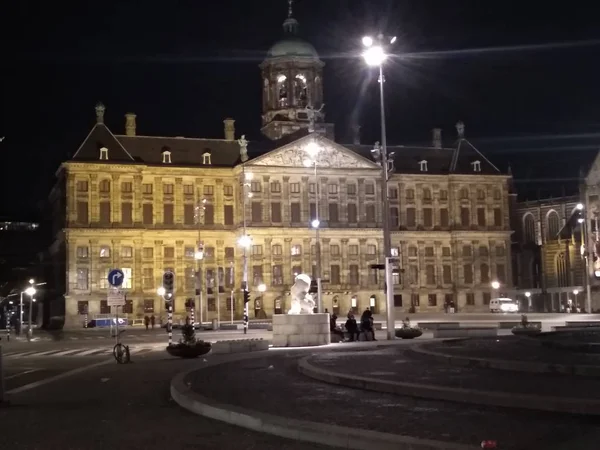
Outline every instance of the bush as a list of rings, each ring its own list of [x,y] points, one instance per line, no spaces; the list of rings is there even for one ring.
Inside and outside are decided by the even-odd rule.
[[[167,346],[166,350],[170,355],[179,357],[184,358],[195,358],[211,352],[211,343],[198,340],[193,344],[181,343],[169,346]]]
[[[422,331],[421,329],[417,327],[413,328],[409,327],[404,327],[395,330],[395,336],[398,338],[407,339],[411,339],[416,338],[422,335]]]

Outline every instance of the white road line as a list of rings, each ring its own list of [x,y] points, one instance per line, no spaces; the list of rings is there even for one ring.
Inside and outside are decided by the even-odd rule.
[[[31,369],[19,373],[4,377],[5,380],[13,379],[26,374],[38,371],[40,369]]]
[[[72,350],[61,351],[53,354],[52,356],[63,356],[78,352],[81,350],[79,349],[70,349]]]
[[[107,360],[74,369],[54,376],[28,384],[7,391],[6,394],[16,394],[25,391],[30,390],[43,385],[86,371],[102,365],[105,365],[114,362],[113,359],[107,359]]]
[[[95,353],[99,353],[103,350],[107,352],[110,351],[112,352],[112,350],[106,349],[94,348],[92,349],[83,351],[83,352],[77,354],[77,356],[84,356],[89,355]]]
[[[57,351],[57,349],[55,349],[51,350],[42,352],[36,353],[36,356],[40,356],[47,355],[51,353],[53,353]]]
[[[26,356],[30,356],[35,354],[38,352],[32,351],[34,352],[29,351],[28,352],[24,352],[13,354],[12,355],[7,357],[8,358],[21,358]]]

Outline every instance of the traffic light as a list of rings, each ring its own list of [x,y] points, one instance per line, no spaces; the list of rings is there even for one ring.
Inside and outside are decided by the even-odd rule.
[[[185,303],[185,307],[188,309],[192,309],[195,308],[195,303],[193,299],[189,298],[188,298]]]
[[[165,300],[165,311],[169,311],[169,309],[171,306],[171,301],[167,300]]]
[[[244,290],[243,292],[244,304],[249,303],[250,301],[250,292],[248,290]]]
[[[173,296],[174,292],[174,273],[170,271],[165,271],[163,275],[163,286],[165,290],[165,298],[170,298]]]

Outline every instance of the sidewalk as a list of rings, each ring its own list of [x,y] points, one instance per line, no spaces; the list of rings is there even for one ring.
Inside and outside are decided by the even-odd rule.
[[[590,430],[589,420],[565,415],[548,414],[489,407],[481,407],[372,392],[325,384],[301,375],[297,370],[298,352],[270,354],[254,359],[223,364],[194,372],[186,380],[192,390],[214,401],[273,415],[328,424],[411,436],[419,438],[478,446],[482,440],[492,439],[498,441],[500,449],[534,449],[543,448],[542,444],[566,442],[574,436],[584,434]],[[356,352],[357,364],[367,352]],[[391,361],[392,365],[405,368],[404,362]],[[319,355],[323,358],[329,358],[334,352]]]

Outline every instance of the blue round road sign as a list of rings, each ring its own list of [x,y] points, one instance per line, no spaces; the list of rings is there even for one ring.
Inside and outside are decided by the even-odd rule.
[[[109,272],[108,277],[108,281],[111,286],[117,287],[122,285],[124,280],[124,273],[119,269],[114,269]]]

